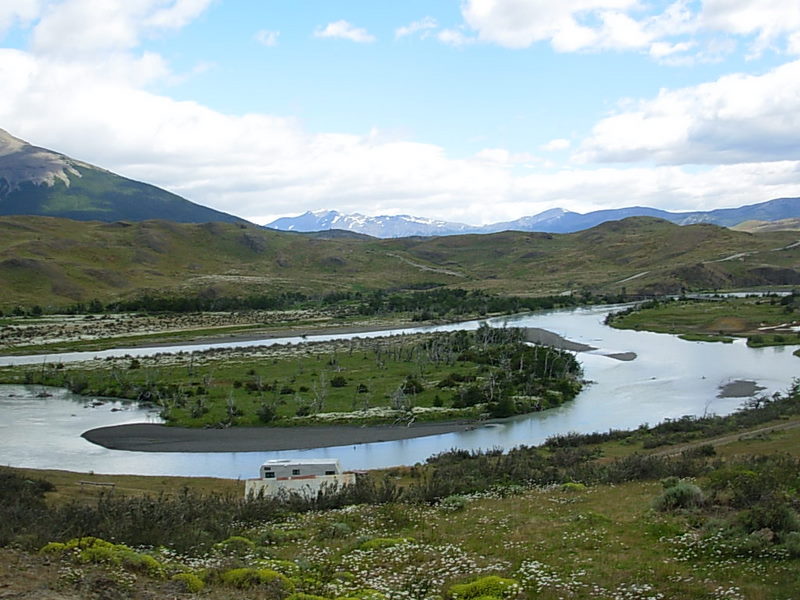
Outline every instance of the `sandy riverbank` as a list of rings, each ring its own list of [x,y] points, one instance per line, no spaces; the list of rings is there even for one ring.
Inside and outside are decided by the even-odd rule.
[[[326,426],[304,427],[239,427],[224,429],[201,429],[172,427],[156,424],[130,424],[98,428],[86,432],[81,436],[91,442],[110,449],[151,452],[250,452],[295,450],[400,440],[467,430],[476,425],[465,422],[442,422],[438,423],[421,423],[410,426]]]
[[[736,380],[720,386],[719,389],[718,398],[743,398],[754,397],[759,392],[767,388],[757,384],[755,381],[745,380]]]

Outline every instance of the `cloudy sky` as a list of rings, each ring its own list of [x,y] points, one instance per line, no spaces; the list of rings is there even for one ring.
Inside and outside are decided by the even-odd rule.
[[[639,204],[673,210],[707,210],[800,195],[800,2],[785,0],[281,0],[1,0],[0,11],[0,127],[28,141],[165,188],[197,202],[262,223],[283,216],[327,208],[373,215],[402,213],[477,224],[516,218],[559,206],[577,212]]]

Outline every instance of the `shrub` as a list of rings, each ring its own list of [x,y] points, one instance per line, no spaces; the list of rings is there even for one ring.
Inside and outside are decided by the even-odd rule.
[[[352,532],[352,528],[345,522],[333,522],[323,527],[319,532],[317,536],[318,539],[334,539],[348,537]]]
[[[783,544],[790,556],[796,558],[800,557],[800,532],[790,532],[784,536]]]
[[[196,575],[192,573],[179,573],[172,576],[171,580],[179,583],[185,592],[194,593],[200,592],[205,586],[204,582]]]
[[[164,572],[164,568],[162,564],[152,556],[146,554],[138,553],[134,551],[121,552],[122,566],[130,570],[142,572],[154,577],[161,577]]]
[[[449,591],[449,595],[455,600],[477,600],[480,598],[502,598],[507,594],[511,594],[519,586],[515,580],[492,575],[480,578],[470,583],[452,585]]]
[[[748,532],[752,532],[767,529],[777,533],[798,531],[800,527],[800,521],[796,512],[785,502],[776,498],[770,498],[739,513],[737,521]]]
[[[561,485],[562,491],[571,492],[578,492],[586,490],[586,485],[581,483],[571,482],[566,482]]]
[[[410,376],[407,376],[402,386],[403,393],[408,394],[418,394],[424,391],[424,385],[416,379]]]
[[[454,494],[446,497],[440,501],[439,506],[440,509],[446,512],[458,512],[464,510],[467,503],[467,499],[461,495]]]
[[[294,590],[294,585],[286,576],[271,569],[241,568],[229,570],[223,573],[221,577],[223,583],[241,589],[245,589],[257,586],[263,586],[274,587],[279,591],[290,592]]]
[[[40,549],[39,552],[45,554],[61,554],[64,552],[66,547],[65,544],[58,542],[50,542]]]
[[[699,507],[705,505],[705,498],[702,491],[698,486],[685,482],[678,482],[665,490],[662,494],[655,499],[652,506],[657,510],[664,512],[679,509],[689,509]]]
[[[242,556],[253,553],[256,546],[254,542],[249,539],[242,536],[232,536],[216,544],[215,545],[215,549],[225,554],[237,556]]]
[[[330,386],[337,388],[345,387],[347,385],[347,381],[345,377],[341,375],[337,375],[332,377],[330,381]]]
[[[259,419],[263,423],[270,423],[277,417],[275,409],[268,404],[262,403],[256,412]]]

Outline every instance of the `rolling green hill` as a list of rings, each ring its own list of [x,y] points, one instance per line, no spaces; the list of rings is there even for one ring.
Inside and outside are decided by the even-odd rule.
[[[193,203],[181,197],[154,186],[129,179],[49,150],[30,145],[0,129],[0,215],[41,215],[83,220],[113,221],[120,220],[138,221],[157,218],[178,222],[245,222],[243,219]]]
[[[139,296],[143,293],[218,296],[289,291],[316,292],[414,288],[443,286],[527,295],[543,295],[585,291],[617,293],[663,293],[689,290],[800,284],[800,249],[796,232],[744,233],[709,225],[679,226],[652,218],[634,218],[571,234],[505,232],[497,234],[387,240],[353,238],[323,239],[265,229],[242,223],[179,224],[162,221],[100,223],[41,217],[0,217],[0,307],[41,305],[54,307],[95,298],[106,301]]]

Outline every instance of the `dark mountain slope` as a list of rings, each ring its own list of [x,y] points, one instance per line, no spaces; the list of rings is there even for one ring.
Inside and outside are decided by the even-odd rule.
[[[151,219],[163,219],[178,222],[245,222],[243,219],[193,203],[179,196],[145,183],[134,181],[52,151],[30,145],[0,129],[0,215],[34,215],[60,217],[81,220],[115,221],[120,220],[140,221]]]

